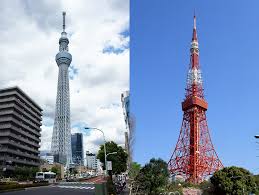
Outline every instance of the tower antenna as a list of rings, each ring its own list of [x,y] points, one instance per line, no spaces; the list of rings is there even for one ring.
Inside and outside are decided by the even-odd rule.
[[[65,32],[65,20],[66,12],[64,11],[62,12],[63,16],[63,32]]]
[[[194,8],[194,19],[193,26],[196,30],[196,10]]]

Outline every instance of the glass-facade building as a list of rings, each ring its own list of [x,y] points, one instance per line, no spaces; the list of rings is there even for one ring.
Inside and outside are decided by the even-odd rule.
[[[83,149],[83,137],[82,133],[74,133],[76,134],[72,134],[71,137],[72,153],[72,157],[73,163],[77,164],[78,165],[82,165],[84,164]]]

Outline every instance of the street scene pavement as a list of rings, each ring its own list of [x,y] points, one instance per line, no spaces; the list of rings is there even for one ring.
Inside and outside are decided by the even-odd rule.
[[[70,194],[77,195],[83,195],[81,194],[88,195],[94,195],[95,191],[95,188],[93,183],[77,182],[62,182],[57,185],[45,186],[42,187],[28,188],[24,190],[10,192],[2,193],[4,195],[72,195]]]

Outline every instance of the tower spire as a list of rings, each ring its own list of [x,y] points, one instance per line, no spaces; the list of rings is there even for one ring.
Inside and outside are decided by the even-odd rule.
[[[199,53],[198,40],[197,36],[196,21],[196,16],[194,13],[193,28],[193,32],[191,44],[191,51],[190,49],[191,55],[191,63],[192,67],[196,67],[198,70],[199,66]]]
[[[192,24],[194,24],[193,28],[196,29],[196,14],[194,9],[194,23]]]
[[[192,40],[196,40],[197,42],[197,37],[196,24],[196,16],[194,11],[193,25],[193,33]]]
[[[69,41],[67,37],[67,33],[65,31],[66,23],[65,25],[65,20],[66,12],[62,12],[63,18],[63,31],[61,33],[61,38],[59,40],[59,51],[67,51],[68,53],[68,47]]]
[[[194,95],[199,96],[197,97],[203,98],[203,97],[202,77],[199,62],[199,46],[197,37],[196,16],[194,12],[193,25],[193,31],[191,44],[190,51],[190,65],[187,77],[187,84],[186,97],[188,97]]]
[[[65,20],[66,12],[64,11],[62,12],[63,18],[63,32],[65,32]]]

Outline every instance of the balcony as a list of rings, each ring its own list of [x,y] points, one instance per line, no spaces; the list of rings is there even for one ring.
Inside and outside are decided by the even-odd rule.
[[[10,129],[16,131],[16,132],[32,139],[36,142],[39,143],[40,141],[41,140],[37,137],[27,132],[22,129],[10,124]],[[1,130],[1,125],[0,128]]]
[[[25,165],[38,166],[41,164],[38,162],[33,161],[24,159],[16,158],[8,156],[1,156],[0,159],[2,161],[10,161],[21,164]]]
[[[11,131],[15,131],[16,133],[21,134],[26,137],[28,137],[34,141],[34,142],[39,143],[40,141],[41,140],[37,137],[27,132],[19,127],[17,127],[13,125],[12,126],[10,122],[6,122],[8,123],[1,123],[0,126],[0,130],[2,131],[6,130]]]
[[[41,109],[37,107],[39,106],[37,104],[35,105],[34,101],[24,93],[21,90],[17,89],[19,90],[15,89],[14,89],[0,93],[0,98],[3,98],[7,96],[9,97],[13,97],[13,96],[22,100],[24,104],[26,104],[27,105],[40,114],[41,114]]]
[[[28,118],[34,122],[39,126],[41,126],[42,125],[40,121],[42,120],[37,120],[37,119],[27,112],[26,112],[24,108],[22,108],[15,104],[14,107],[16,112],[17,112],[22,115],[24,115]]]
[[[19,97],[16,98],[23,103],[25,105],[29,107],[40,115],[42,115],[41,111],[39,110],[41,109],[36,108],[32,103],[25,98],[20,93],[16,92],[15,95]],[[23,101],[20,100],[21,98],[22,100]]]
[[[33,116],[36,118],[41,121],[42,119],[41,120],[41,115],[35,112],[33,112],[35,111],[29,108],[31,107],[28,107],[28,106],[24,104],[20,101],[17,99],[15,99],[15,105],[22,109],[24,109],[28,112]]]
[[[19,119],[23,121],[27,124],[31,126],[31,127],[36,129],[40,131],[41,131],[41,128],[34,123],[29,120],[22,115],[17,112],[13,110],[9,110],[1,111],[0,109],[0,115],[5,115],[9,114],[10,115],[14,115],[17,119],[18,121]]]
[[[20,105],[20,107],[25,109],[32,115],[39,120],[41,120],[42,113],[38,111],[36,111],[29,106],[23,102],[17,97],[13,95],[14,96],[8,97],[10,96],[6,97],[2,97],[1,95],[3,94],[0,94],[0,109],[8,107],[14,107],[14,105]],[[14,103],[15,102],[17,103]]]
[[[33,130],[32,128],[20,121],[19,121],[16,119],[12,117],[11,116],[11,121],[17,124],[17,125],[22,127],[34,134],[39,137],[42,135],[37,131]]]
[[[36,135],[36,137],[40,137],[42,135],[37,131],[36,131],[28,126],[29,125],[26,125],[20,121],[19,121],[13,117],[11,116],[2,116],[4,117],[0,117],[0,122],[12,122],[16,124],[17,126],[22,127],[28,131]],[[40,127],[39,129],[41,130]]]
[[[30,147],[32,146],[38,148],[40,147],[38,143],[33,143],[35,142],[31,141],[27,138],[23,137],[20,135],[18,135],[9,131],[5,131],[7,132],[2,132],[0,135],[2,137],[11,137],[15,139],[17,139],[17,141],[22,141],[26,144],[24,145],[29,145],[31,146],[27,146]]]
[[[9,145],[7,144],[14,146],[12,147],[18,148],[32,152],[38,155],[40,152],[37,150],[21,144],[21,143],[11,140],[7,138],[2,139],[0,140],[0,144],[2,144]]]
[[[5,147],[1,149],[0,150],[2,152],[4,152],[12,154],[16,154],[16,155],[25,157],[30,158],[35,160],[39,160],[40,159],[39,156],[36,156],[32,154],[30,154],[26,152],[19,150],[19,149],[17,150]]]

